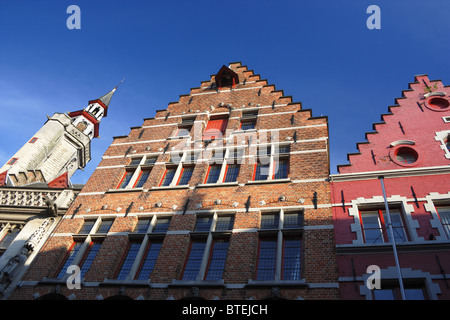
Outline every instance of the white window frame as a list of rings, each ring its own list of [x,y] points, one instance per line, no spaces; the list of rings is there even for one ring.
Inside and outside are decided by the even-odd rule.
[[[431,213],[432,218],[430,221],[431,227],[437,229],[440,235],[434,235],[436,240],[450,240],[450,237],[448,237],[443,227],[436,208],[436,203],[439,207],[439,202],[450,201],[450,191],[446,194],[441,194],[433,192],[425,197],[426,201],[427,201],[424,206],[426,211]]]
[[[374,196],[373,198],[369,199],[361,197],[351,201],[351,208],[348,208],[349,216],[353,217],[354,221],[351,225],[351,232],[355,232],[357,237],[353,242],[354,245],[366,245],[371,246],[380,244],[375,244],[365,243],[359,214],[360,210],[363,210],[370,206],[371,207],[377,206],[379,208],[384,209],[385,207],[383,196]],[[419,225],[418,221],[412,218],[412,214],[414,211],[414,207],[412,204],[408,204],[407,198],[399,196],[392,196],[387,198],[387,200],[389,207],[397,205],[401,205],[400,206],[405,232],[409,235],[409,240],[404,243],[419,242],[424,241],[424,238],[418,236],[417,231],[419,229]],[[382,243],[384,246],[386,243]]]
[[[446,144],[445,139],[450,139],[450,130],[444,130],[446,131],[435,132],[435,140],[441,143],[440,147],[445,153],[445,157],[448,159],[450,159],[450,152],[447,148]]]

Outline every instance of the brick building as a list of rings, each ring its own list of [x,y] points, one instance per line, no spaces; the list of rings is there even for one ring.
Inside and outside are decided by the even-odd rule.
[[[133,127],[128,135],[115,137],[98,166],[22,280],[11,299],[61,298],[84,300],[119,298],[176,300],[186,298],[219,299],[339,299],[329,181],[328,123],[326,117],[313,117],[311,111],[302,109],[301,105],[240,63],[230,63],[175,102],[169,103],[167,109],[156,111],[154,118],[146,118],[141,126]],[[67,280],[71,273],[71,265],[79,266],[81,274],[81,289],[70,289]]]
[[[448,280],[450,276],[450,157],[449,145],[450,129],[450,88],[443,86],[442,81],[430,81],[426,75],[419,75],[389,109],[389,113],[382,115],[381,122],[373,124],[374,131],[366,134],[367,141],[357,144],[359,152],[348,155],[349,164],[338,167],[339,173],[331,176],[333,211],[335,226],[335,236],[341,299],[450,299],[450,292]],[[381,277],[381,289],[371,290],[365,284],[372,272],[366,269],[371,265],[378,265]],[[389,230],[389,215],[393,233]],[[386,207],[382,184],[386,195]]]

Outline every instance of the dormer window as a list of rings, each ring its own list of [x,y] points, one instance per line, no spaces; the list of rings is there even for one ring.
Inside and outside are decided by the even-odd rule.
[[[226,66],[222,66],[222,67],[216,75],[215,78],[216,85],[220,88],[225,87],[235,87],[235,85],[239,83],[239,78],[237,74]]]

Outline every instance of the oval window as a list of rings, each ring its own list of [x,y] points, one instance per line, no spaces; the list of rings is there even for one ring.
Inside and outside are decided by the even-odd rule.
[[[447,99],[440,97],[431,97],[427,102],[427,104],[426,104],[429,108],[430,109],[436,111],[444,111],[450,108],[450,103]]]

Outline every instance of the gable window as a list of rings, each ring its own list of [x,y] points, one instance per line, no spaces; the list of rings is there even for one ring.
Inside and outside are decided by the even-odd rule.
[[[147,181],[150,175],[152,169],[158,157],[149,155],[147,156],[131,158],[130,165],[126,166],[125,172],[122,178],[117,187],[117,189],[123,189],[142,188]]]
[[[203,140],[207,140],[220,139],[224,136],[225,132],[228,122],[228,117],[221,117],[217,118],[212,118],[209,120],[204,133],[203,136]]]
[[[408,167],[416,166],[421,162],[421,158],[418,149],[413,145],[416,144],[412,141],[404,141],[404,143],[398,143],[402,141],[398,141],[391,144],[392,148],[389,153],[392,161],[397,164],[401,166]],[[409,142],[408,144],[404,144],[407,142]]]
[[[242,112],[242,115],[240,125],[240,130],[250,130],[255,129],[256,125],[258,110],[256,109],[254,110],[247,110]]]
[[[232,70],[224,65],[215,76],[215,80],[217,87],[221,88],[222,87],[235,87],[235,85],[239,83],[239,78],[237,74]]]

